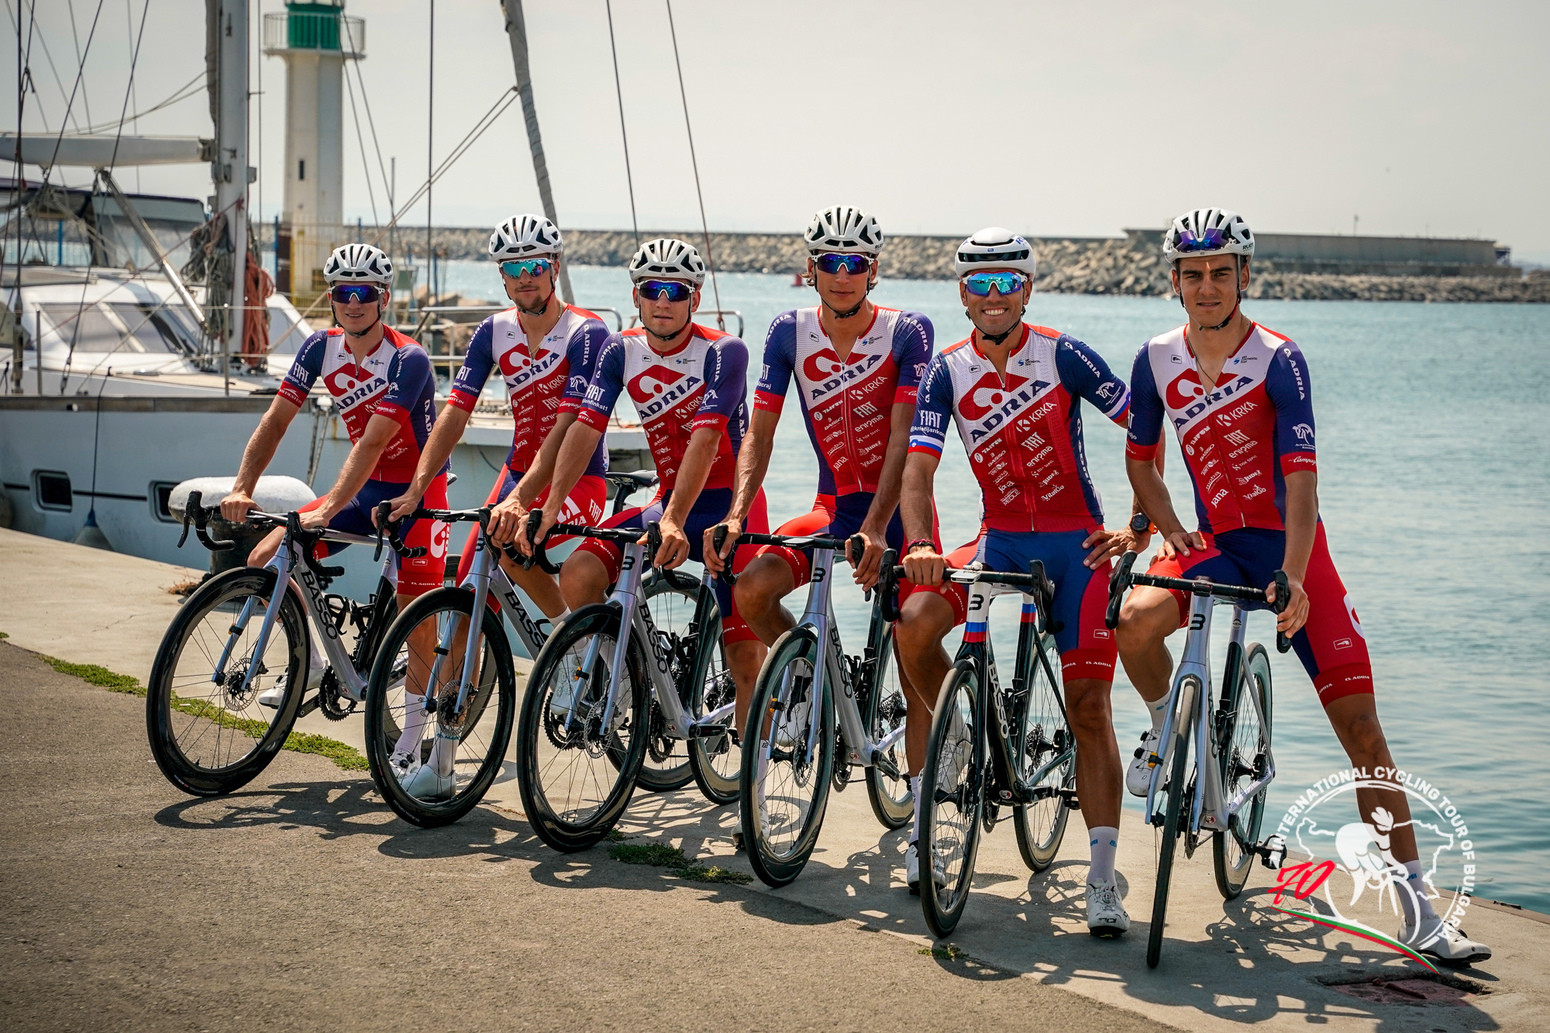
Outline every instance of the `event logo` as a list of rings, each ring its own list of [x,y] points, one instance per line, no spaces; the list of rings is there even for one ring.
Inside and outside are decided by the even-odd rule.
[[[1409,771],[1379,767],[1370,772],[1357,767],[1334,773],[1304,790],[1283,816],[1275,832],[1286,840],[1286,858],[1278,871],[1269,906],[1277,911],[1353,934],[1388,947],[1434,971],[1434,966],[1418,953],[1443,935],[1445,928],[1458,929],[1467,912],[1477,877],[1475,848],[1469,830],[1457,806],[1435,786]],[[1444,924],[1425,942],[1405,943],[1351,916],[1359,909],[1374,910],[1397,927],[1405,912],[1403,895],[1428,900]],[[1365,821],[1359,819],[1358,790],[1402,790],[1409,804],[1410,818],[1403,822],[1383,806],[1375,806]],[[1420,876],[1414,878],[1394,854],[1395,842],[1407,827],[1414,835],[1421,866]],[[1316,910],[1312,898],[1322,901]]]

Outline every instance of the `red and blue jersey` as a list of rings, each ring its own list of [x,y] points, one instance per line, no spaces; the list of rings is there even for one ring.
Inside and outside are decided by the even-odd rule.
[[[772,324],[767,335],[762,373],[756,389],[754,407],[779,413],[791,383],[795,379],[806,425],[819,463],[819,495],[843,496],[858,492],[876,493],[890,435],[892,405],[915,403],[919,384],[932,352],[933,326],[924,314],[877,307],[872,324],[858,337],[846,358],[842,361],[822,326],[817,306],[782,313]]]
[[[320,377],[334,400],[352,443],[359,441],[372,415],[388,416],[400,427],[383,451],[369,479],[404,484],[413,479],[421,453],[435,420],[434,380],[428,356],[415,341],[389,327],[384,327],[382,339],[361,364],[357,364],[342,330],[336,328],[312,334],[301,347],[277,394],[299,408]]]
[[[1233,354],[1226,361],[1213,391],[1206,392],[1183,326],[1147,341],[1136,357],[1132,379],[1133,409],[1126,456],[1143,460],[1153,459],[1160,445],[1164,416],[1173,424],[1193,483],[1200,530],[1217,534],[1243,527],[1284,530],[1286,474],[1301,470],[1317,472],[1310,376],[1300,349],[1288,339],[1255,323]]]
[[[672,352],[662,353],[652,347],[644,329],[638,327],[608,336],[590,383],[579,389],[574,377],[566,392],[561,411],[576,411],[578,421],[602,432],[622,392],[629,395],[645,429],[662,491],[672,490],[692,433],[705,427],[719,431],[720,441],[704,490],[732,487],[737,452],[747,425],[746,398],[747,347],[741,339],[694,323],[687,341]]]
[[[515,424],[512,447],[505,465],[518,476],[528,470],[556,421],[568,385],[575,380],[582,392],[590,381],[609,331],[593,313],[568,305],[554,326],[535,346],[529,342],[514,307],[483,320],[473,334],[462,365],[453,383],[447,403],[471,412],[492,371],[498,369],[504,382]],[[584,473],[601,476],[607,469],[607,448],[601,440]]]
[[[1004,377],[977,348],[972,337],[947,348],[931,360],[921,384],[910,439],[910,451],[941,455],[949,420],[955,422],[982,490],[985,527],[993,530],[1054,532],[1092,529],[1102,525],[1101,499],[1091,479],[1084,451],[1079,403],[1084,398],[1105,416],[1124,426],[1130,393],[1097,353],[1080,341],[1052,329],[1024,324],[1020,343],[1008,355]]]

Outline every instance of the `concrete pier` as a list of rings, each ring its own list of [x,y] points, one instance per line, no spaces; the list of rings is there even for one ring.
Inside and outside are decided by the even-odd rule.
[[[902,1022],[1101,1029],[1305,1029],[1311,1025],[1354,1031],[1540,1030],[1550,1025],[1550,918],[1476,901],[1464,928],[1496,952],[1452,987],[1412,982],[1423,970],[1381,945],[1279,913],[1267,906],[1272,873],[1256,867],[1245,895],[1224,905],[1214,887],[1208,848],[1176,863],[1163,963],[1149,971],[1144,959],[1155,865],[1152,832],[1125,815],[1117,870],[1134,926],[1123,940],[1088,937],[1081,904],[1087,840],[1074,813],[1052,870],[1030,876],[1005,826],[982,839],[974,895],[949,949],[932,943],[915,899],[902,890],[903,832],[883,832],[858,784],[832,797],[818,849],[803,875],[789,887],[697,885],[610,859],[606,845],[569,857],[545,849],[524,822],[515,783],[504,779],[467,819],[445,830],[419,830],[394,819],[367,778],[318,757],[284,753],[252,785],[227,799],[191,800],[161,779],[144,740],[143,701],[65,677],[21,649],[145,678],[163,631],[180,604],[166,589],[200,572],[0,530],[0,702],[6,708],[0,892],[8,918],[9,961],[0,980],[0,1010],[21,1028],[431,1028],[654,1028],[845,1029]],[[692,790],[634,798],[621,828],[634,842],[671,842],[697,861],[750,872],[731,844],[736,807],[713,809]],[[359,717],[307,729],[359,744]],[[1360,912],[1353,917],[1393,932],[1394,916]],[[1372,979],[1400,983],[1380,1003]]]

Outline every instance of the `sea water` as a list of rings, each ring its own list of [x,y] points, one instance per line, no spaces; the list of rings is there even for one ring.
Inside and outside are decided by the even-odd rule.
[[[1320,508],[1332,554],[1356,608],[1371,652],[1380,714],[1396,763],[1444,790],[1466,818],[1479,856],[1477,895],[1550,912],[1550,836],[1534,801],[1550,788],[1550,649],[1550,536],[1550,306],[1320,301],[1249,301],[1246,313],[1299,344],[1310,367],[1317,428]],[[1276,655],[1269,615],[1251,615],[1248,636],[1272,649],[1276,775],[1265,814],[1271,825],[1304,788],[1348,765],[1295,654]],[[1139,344],[1182,321],[1182,309],[1170,299],[1035,294],[1026,319],[1070,333],[1093,347],[1127,380]],[[759,374],[764,332],[780,311],[817,302],[815,293],[782,275],[731,274],[719,277],[720,307],[739,311],[750,350],[749,390]],[[810,510],[817,464],[796,407],[786,407],[765,485],[772,525]],[[924,313],[934,324],[937,350],[965,337],[969,328],[954,283],[882,280],[873,298],[880,304]],[[1123,430],[1082,407],[1088,462],[1112,528],[1129,516],[1131,499],[1123,462]],[[980,515],[979,491],[952,433],[935,481],[943,540],[951,548],[975,536]],[[570,271],[579,303],[630,311],[628,278],[622,270],[579,267]],[[1126,761],[1148,718],[1121,668],[1113,692],[1117,735]],[[500,297],[498,275],[489,263],[448,263],[447,289],[482,297]],[[1180,518],[1193,525],[1193,501],[1177,444],[1170,438],[1166,477]],[[868,608],[858,591],[835,593],[846,643],[858,649]],[[992,636],[1011,657],[1017,607],[1007,600],[992,617]],[[1138,821],[1140,801],[1127,795],[1127,835],[1145,834]],[[1218,680],[1226,639],[1225,620],[1218,620],[1214,667]],[[701,310],[717,307],[707,283]],[[1182,633],[1169,641],[1176,658],[1182,647]],[[800,593],[787,604],[800,611]]]

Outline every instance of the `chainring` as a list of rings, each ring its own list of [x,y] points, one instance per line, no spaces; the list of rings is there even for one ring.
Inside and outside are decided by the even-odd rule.
[[[324,673],[318,691],[318,708],[328,720],[339,722],[354,713],[359,703],[341,690],[337,676],[333,668],[329,667]]]

